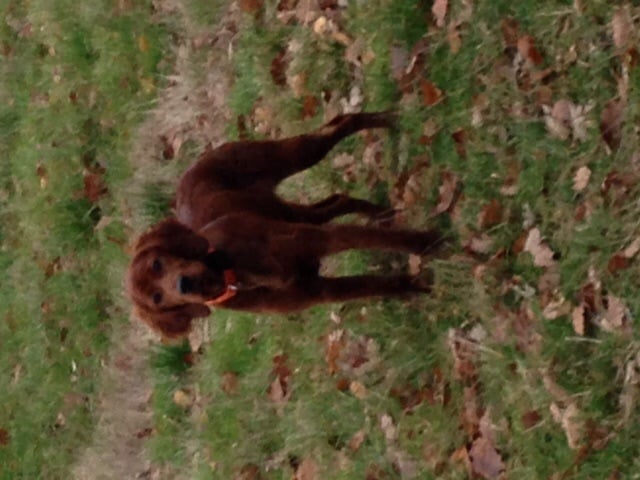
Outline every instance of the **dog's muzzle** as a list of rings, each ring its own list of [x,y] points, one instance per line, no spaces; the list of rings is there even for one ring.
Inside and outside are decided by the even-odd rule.
[[[195,285],[193,280],[191,278],[184,276],[180,276],[177,280],[176,288],[180,294],[185,294],[192,293]]]

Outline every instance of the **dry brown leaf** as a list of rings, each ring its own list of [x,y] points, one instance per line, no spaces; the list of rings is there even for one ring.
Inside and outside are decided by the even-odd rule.
[[[408,64],[409,60],[409,53],[407,49],[402,46],[396,45],[392,45],[390,51],[390,56],[391,74],[395,81],[401,81],[405,74],[405,70]]]
[[[194,397],[192,393],[181,389],[177,389],[173,395],[173,399],[174,403],[180,407],[185,408],[189,408],[193,405],[194,401]]]
[[[570,313],[571,309],[571,304],[558,292],[555,293],[559,296],[551,300],[545,305],[542,314],[545,319],[552,320],[559,318]]]
[[[287,52],[286,49],[281,49],[278,53],[273,59],[271,63],[270,70],[271,78],[275,85],[281,86],[285,86],[287,83],[287,78],[286,73],[289,63],[289,61],[286,55]]]
[[[484,113],[490,105],[490,101],[488,95],[485,93],[481,93],[475,96],[474,95],[472,102],[473,102],[471,123],[473,127],[478,127],[482,126],[484,119]]]
[[[447,12],[448,4],[448,0],[435,0],[432,6],[431,10],[435,18],[437,27],[441,28],[445,26],[445,17]]]
[[[449,210],[453,207],[458,188],[458,177],[454,174],[445,170],[442,174],[442,183],[439,189],[439,201],[435,208],[435,213],[438,214],[443,213]]]
[[[475,364],[477,360],[477,343],[468,339],[463,331],[456,329],[449,329],[448,334],[448,344],[454,359],[454,373],[457,379],[466,383],[473,383],[477,376],[477,370]]]
[[[438,103],[442,100],[443,96],[443,91],[434,84],[428,80],[422,79],[421,83],[422,99],[425,106],[430,106],[434,105]]]
[[[421,271],[422,257],[419,255],[414,254],[410,254],[408,261],[408,270],[409,274],[414,276],[418,275]]]
[[[466,158],[467,155],[466,144],[467,135],[465,129],[459,128],[452,133],[452,137],[454,141],[454,146],[458,155],[462,158]]]
[[[8,445],[11,440],[11,436],[8,431],[3,428],[0,428],[0,447],[5,447]]]
[[[273,356],[273,368],[272,372],[275,376],[269,387],[267,392],[270,399],[273,403],[280,407],[287,403],[291,395],[291,378],[292,372],[287,363],[287,356],[283,354]]]
[[[533,255],[534,265],[541,267],[550,267],[556,264],[553,258],[554,254],[550,247],[542,241],[540,230],[536,227],[531,229],[528,234],[523,250]]]
[[[365,399],[368,393],[367,389],[364,384],[358,381],[352,381],[349,385],[349,389],[352,394],[357,398],[361,400]]]
[[[498,199],[493,199],[482,208],[478,215],[478,229],[486,229],[494,226],[499,224],[502,220],[503,210],[502,205]]]
[[[504,41],[507,47],[513,47],[517,46],[518,42],[519,34],[519,24],[515,19],[511,18],[505,18],[501,20],[501,29]]]
[[[318,479],[318,468],[315,461],[311,457],[306,457],[299,465],[296,471],[295,476],[295,480],[314,480]]]
[[[625,257],[630,259],[634,257],[640,250],[640,237],[638,237],[633,241],[623,250],[623,254]]]
[[[582,302],[581,304],[573,309],[572,314],[572,322],[573,328],[576,334],[581,336],[585,336],[585,326],[586,322],[585,317],[585,306]]]
[[[566,436],[569,448],[575,450],[579,448],[582,442],[584,426],[580,418],[580,412],[576,404],[572,400],[566,408],[562,408],[555,402],[550,405],[550,411],[554,420],[562,426]]]
[[[353,41],[345,50],[345,58],[347,62],[359,67],[368,65],[370,63],[375,59],[375,54],[368,43],[362,36]]]
[[[246,13],[256,13],[262,8],[263,4],[263,0],[239,0],[238,4],[241,10]]]
[[[499,478],[505,467],[504,463],[500,455],[497,451],[493,443],[482,435],[474,440],[469,451],[469,456],[473,472],[483,478],[492,480]]]
[[[620,270],[628,269],[630,262],[629,257],[625,256],[623,252],[618,252],[612,256],[609,261],[607,267],[608,272],[613,274]]]
[[[103,195],[107,194],[108,190],[103,178],[104,170],[99,170],[93,171],[85,169],[83,173],[84,188],[83,192],[85,197],[92,203],[98,202]]]
[[[464,248],[468,251],[472,253],[484,255],[489,254],[493,250],[494,244],[494,239],[485,233],[477,234],[473,236],[465,243]]]
[[[354,453],[358,451],[366,438],[366,434],[365,430],[361,429],[354,434],[351,438],[348,443],[348,448]]]
[[[523,426],[527,429],[532,428],[540,422],[542,418],[537,410],[531,410],[522,414],[521,419]]]
[[[327,336],[325,347],[325,360],[328,364],[329,374],[334,375],[338,370],[338,366],[337,362],[341,355],[346,342],[345,334],[344,330],[340,329],[332,332]]]
[[[222,376],[221,389],[228,395],[232,395],[236,393],[238,388],[238,375],[233,372],[224,372]]]
[[[602,328],[606,331],[612,332],[615,331],[624,331],[629,325],[629,313],[627,308],[624,304],[621,299],[613,295],[609,294],[606,298],[607,307],[601,323]]]
[[[617,150],[622,140],[622,129],[624,113],[624,104],[619,100],[614,99],[607,102],[601,113],[600,124],[600,130],[603,139],[609,148],[613,151]]]
[[[580,192],[586,188],[590,179],[591,175],[591,170],[586,166],[582,166],[577,170],[573,180],[573,191]]]
[[[447,38],[451,52],[454,54],[458,53],[462,46],[462,42],[459,30],[457,25],[453,23],[450,23],[447,28]]]
[[[541,54],[536,47],[535,43],[535,39],[530,35],[524,35],[526,36],[519,37],[517,41],[517,47],[518,51],[523,58],[534,65],[539,65],[543,62],[543,58]]]
[[[625,50],[630,43],[633,30],[633,23],[628,6],[622,6],[617,8],[612,17],[611,23],[612,33],[614,44],[620,51]]]
[[[572,136],[575,140],[584,141],[588,138],[588,131],[592,124],[589,114],[593,107],[591,103],[584,105],[578,105],[566,99],[562,99],[555,102],[553,106],[542,105],[542,109],[545,114],[544,120],[548,130],[554,137],[565,140]]]
[[[398,432],[392,417],[388,414],[383,414],[380,418],[380,427],[384,434],[387,444],[393,444],[397,440],[398,436]]]

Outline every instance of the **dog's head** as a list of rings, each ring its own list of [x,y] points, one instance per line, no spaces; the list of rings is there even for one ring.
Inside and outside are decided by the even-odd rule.
[[[127,278],[127,289],[137,316],[166,337],[173,338],[183,336],[188,333],[193,318],[209,316],[210,310],[204,303],[224,289],[222,270],[211,267],[208,259],[209,241],[173,218],[161,222],[140,237],[134,249],[134,256],[129,266]]]

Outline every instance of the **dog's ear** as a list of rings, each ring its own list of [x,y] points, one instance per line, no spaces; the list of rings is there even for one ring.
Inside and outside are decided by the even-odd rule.
[[[149,311],[139,308],[135,309],[136,316],[145,322],[154,330],[162,334],[163,337],[172,339],[186,336],[190,332],[191,323],[194,318],[206,317],[210,315],[210,309],[206,305],[198,303],[190,303],[167,309],[156,311]]]
[[[209,248],[208,241],[188,227],[174,219],[166,219],[152,227],[152,229],[142,235],[139,239],[135,247],[136,254],[149,248],[156,247],[169,251],[183,258],[190,259],[197,259],[203,257],[207,252]]]

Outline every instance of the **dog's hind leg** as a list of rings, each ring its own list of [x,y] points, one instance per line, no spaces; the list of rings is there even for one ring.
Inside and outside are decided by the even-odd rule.
[[[342,139],[361,130],[375,128],[388,128],[393,125],[395,118],[393,114],[382,112],[380,113],[360,113],[340,115],[315,131],[310,133],[278,140],[244,141],[227,143],[214,150],[206,152],[201,158],[205,175],[210,175],[232,188],[242,188],[258,183],[262,183],[274,187],[285,178],[315,165]]]

